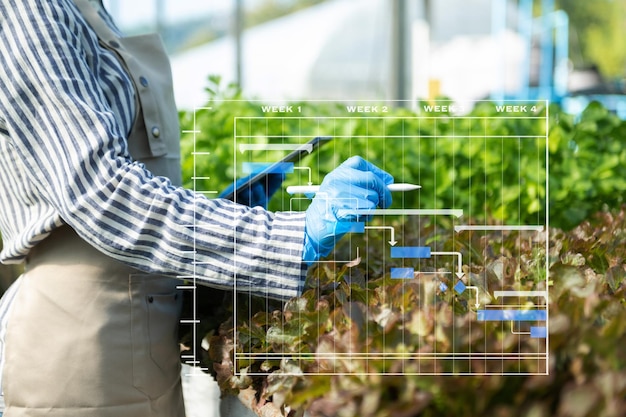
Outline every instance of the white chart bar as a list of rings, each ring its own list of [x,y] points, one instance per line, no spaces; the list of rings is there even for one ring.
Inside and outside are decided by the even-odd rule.
[[[547,291],[494,291],[494,296],[496,299],[500,297],[543,297],[547,299]]]
[[[458,217],[462,217],[464,211],[460,209],[372,209],[370,210],[364,209],[362,210],[339,210],[337,214],[374,215],[418,215],[423,216],[438,215],[442,215]]]
[[[240,144],[239,147],[241,153],[248,151],[268,151],[272,150],[285,151],[292,151],[301,149],[305,150],[310,154],[314,147],[310,144]]]
[[[454,226],[455,232],[470,231],[532,231],[541,232],[544,230],[544,226],[540,225],[460,225],[458,226]]]

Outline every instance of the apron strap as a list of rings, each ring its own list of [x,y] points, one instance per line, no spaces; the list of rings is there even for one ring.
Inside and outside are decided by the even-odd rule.
[[[110,28],[99,14],[97,8],[88,0],[73,0],[74,4],[78,7],[82,15],[97,34],[100,40],[109,46],[118,49],[119,42],[117,42],[120,38],[118,34]]]
[[[98,36],[98,38],[104,45],[108,49],[119,55],[122,62],[127,68],[132,67],[132,62],[135,58],[125,50],[123,42],[118,34],[109,26],[98,12],[97,8],[88,0],[73,0],[83,16]]]
[[[135,87],[136,117],[131,130],[128,134],[128,142],[131,155],[137,160],[143,162],[152,173],[170,178],[174,184],[178,185],[182,183],[180,171],[180,131],[177,111],[174,98],[170,63],[158,34],[123,37],[110,27],[105,18],[99,12],[98,7],[88,0],[72,0],[86,21],[95,32],[102,47],[115,54],[128,73]]]

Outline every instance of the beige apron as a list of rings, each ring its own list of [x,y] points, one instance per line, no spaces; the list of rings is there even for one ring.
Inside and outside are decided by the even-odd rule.
[[[7,329],[3,383],[6,404],[5,417],[35,416],[156,417],[184,416],[177,334],[182,295],[176,288],[178,281],[169,277],[144,274],[104,255],[83,241],[68,227],[61,227],[33,249],[27,259],[21,285],[13,305]],[[88,0],[74,0],[104,46],[115,52],[131,74],[138,96],[137,116],[129,136],[129,147],[132,157],[141,161],[155,174],[169,177],[176,184],[180,184],[179,129],[176,109],[174,104],[169,63],[158,38],[153,35],[119,39],[100,17]]]

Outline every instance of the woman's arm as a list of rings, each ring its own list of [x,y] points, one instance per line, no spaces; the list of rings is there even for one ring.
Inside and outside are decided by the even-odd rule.
[[[112,74],[98,73],[101,51],[94,36],[70,0],[0,0],[0,118],[4,119],[10,143],[27,178],[21,178],[50,211],[50,222],[66,222],[84,239],[108,255],[145,271],[196,277],[217,287],[232,288],[236,279],[238,288],[280,298],[296,295],[303,282],[302,253],[304,213],[271,213],[259,208],[248,208],[223,200],[211,200],[189,190],[173,186],[167,178],[155,177],[129,155],[123,123],[125,115],[113,111],[110,99],[104,93],[103,85]],[[123,92],[119,100],[128,101]]]

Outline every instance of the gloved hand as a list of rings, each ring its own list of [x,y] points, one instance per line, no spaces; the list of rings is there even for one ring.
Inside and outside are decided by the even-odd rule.
[[[267,209],[267,205],[272,196],[280,187],[285,177],[283,173],[268,174],[265,178],[250,185],[244,188],[237,193],[236,202],[250,207],[261,206]],[[219,194],[218,198],[223,198],[232,192],[235,186],[232,184]],[[238,187],[246,182],[251,176],[247,176],[236,181],[236,187]]]
[[[354,210],[369,210],[378,207],[385,208],[391,205],[392,199],[387,185],[393,183],[393,176],[358,156],[354,156],[347,160],[325,177],[314,199],[306,211],[303,259],[308,265],[322,257],[328,255],[337,241],[351,229],[351,222],[369,220],[371,216],[358,215]]]

